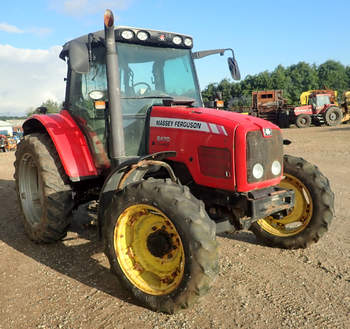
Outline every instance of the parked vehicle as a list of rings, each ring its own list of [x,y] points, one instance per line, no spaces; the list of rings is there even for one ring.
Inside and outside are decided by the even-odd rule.
[[[312,123],[316,125],[326,124],[330,126],[335,126],[350,119],[350,112],[346,101],[340,107],[336,100],[337,92],[332,90],[310,90],[302,93],[300,97],[301,106],[295,107],[287,104],[287,100],[283,96],[283,90],[271,90],[267,91],[258,91],[252,92],[252,106],[249,113],[254,116],[270,121],[278,125],[282,128],[286,128],[293,124],[300,128],[309,127]]]
[[[137,299],[153,310],[171,313],[187,308],[208,291],[218,271],[218,248],[215,235],[219,233],[250,228],[262,242],[272,246],[286,248],[304,248],[316,241],[326,232],[334,213],[334,197],[327,178],[315,166],[303,159],[283,154],[283,141],[280,129],[269,121],[220,110],[203,108],[194,64],[194,60],[210,55],[232,52],[228,62],[232,78],[239,79],[239,69],[231,49],[222,49],[192,52],[192,38],[187,35],[129,27],[114,27],[113,13],[107,9],[104,18],[105,30],[87,34],[64,44],[60,57],[68,63],[65,108],[59,114],[35,114],[23,124],[24,137],[18,145],[15,164],[15,175],[18,198],[22,210],[25,230],[32,241],[48,243],[62,239],[66,234],[73,208],[90,200],[98,199],[98,224],[112,271]]]
[[[343,117],[342,121],[345,122],[346,122],[350,121],[350,89],[349,91],[345,91],[343,94],[343,101],[341,105],[341,106],[343,110]]]
[[[341,123],[343,119],[343,112],[335,100],[336,96],[336,92],[329,90],[317,90],[311,92],[308,96],[308,104],[300,106],[294,108],[293,113],[297,127],[302,128],[309,127],[313,123],[317,125],[327,124],[329,126],[333,126],[337,125]]]
[[[290,114],[294,106],[287,105],[287,101],[283,96],[283,90],[269,90],[267,91],[258,91],[252,92],[252,106],[250,110],[249,114],[272,122],[282,128],[288,128],[291,122],[290,118]]]
[[[17,144],[15,140],[12,138],[8,136],[2,135],[0,135],[0,150],[3,152],[15,151],[16,149]]]
[[[15,139],[11,137],[8,137],[7,140],[7,146],[6,144],[8,151],[15,151],[17,147],[17,143]]]
[[[6,136],[4,135],[0,135],[0,148],[1,152],[7,152],[6,143]]]

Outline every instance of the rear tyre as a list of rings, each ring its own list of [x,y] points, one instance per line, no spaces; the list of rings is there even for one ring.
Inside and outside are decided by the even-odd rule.
[[[45,134],[36,134],[38,133],[25,136],[18,145],[16,153],[15,170],[15,175],[17,194],[23,216],[25,230],[30,239],[36,242],[41,242],[50,243],[61,239],[66,236],[68,226],[70,222],[70,217],[73,206],[72,192],[66,176],[55,148],[49,136]]]
[[[301,114],[297,116],[296,120],[296,124],[298,128],[305,128],[310,127],[311,123],[311,119],[310,115],[305,114]]]
[[[206,294],[218,270],[217,256],[217,246],[215,234],[215,225],[209,218],[202,202],[196,199],[189,191],[187,187],[180,186],[170,181],[149,179],[126,186],[122,191],[116,192],[110,204],[106,206],[106,221],[103,226],[103,235],[105,246],[105,253],[109,260],[112,272],[116,274],[127,289],[140,301],[153,310],[171,313],[190,307],[200,296]]]
[[[295,193],[295,206],[286,216],[280,219],[276,219],[271,216],[259,220],[253,224],[251,228],[258,240],[270,246],[290,249],[305,248],[312,243],[318,241],[328,229],[328,227],[334,215],[334,195],[330,188],[328,179],[313,165],[303,159],[288,155],[284,155],[284,170],[285,178],[281,181],[280,186],[289,189],[293,189]]]
[[[335,107],[330,107],[326,112],[324,118],[325,121],[328,126],[335,126],[341,123],[343,117],[342,112],[339,108]]]

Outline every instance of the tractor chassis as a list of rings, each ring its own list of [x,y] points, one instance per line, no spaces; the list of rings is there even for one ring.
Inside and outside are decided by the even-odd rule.
[[[244,229],[249,229],[252,224],[258,220],[271,215],[276,216],[283,216],[287,210],[294,206],[294,191],[283,189],[279,187],[271,187],[247,193],[235,193],[234,195],[223,192],[227,196],[220,199],[225,201],[220,207],[222,211],[218,210],[215,204],[211,206],[213,200],[210,196],[211,192],[216,194],[218,190],[213,191],[204,187],[199,186],[194,188],[193,192],[195,196],[203,201],[210,217],[216,224],[216,233],[219,234],[225,232]],[[126,162],[121,166],[116,168],[108,177],[101,191],[99,201],[99,211],[98,216],[99,230],[100,234],[105,216],[105,207],[110,203],[115,192],[121,190],[128,185],[142,180],[150,172],[158,171],[162,167],[173,182],[180,185],[180,182],[170,165],[162,160],[171,157],[176,156],[176,152],[169,151],[152,154],[145,157],[132,159]]]

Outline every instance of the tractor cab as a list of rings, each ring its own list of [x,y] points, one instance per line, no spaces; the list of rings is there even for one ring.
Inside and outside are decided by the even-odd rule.
[[[165,101],[184,102],[189,105],[202,106],[202,101],[191,54],[192,39],[186,36],[173,35],[147,30],[139,30],[120,27],[114,30],[117,40],[116,45],[119,63],[120,89],[120,100],[122,112],[124,133],[126,142],[125,151],[127,156],[145,155],[144,134],[147,111],[152,105],[161,104]],[[99,41],[98,32],[91,40],[91,58],[88,72],[78,72],[69,65],[66,106],[69,111],[88,134],[93,145],[92,149],[97,153],[104,153],[107,149],[107,133],[105,126],[106,103],[108,101],[105,46]],[[66,45],[63,50],[63,57],[70,46]],[[100,147],[96,148],[96,142],[100,143]]]
[[[330,101],[331,95],[329,94],[311,94],[309,98],[309,105],[311,105],[314,113],[317,113],[321,111],[326,107],[324,106],[331,104],[331,99]]]
[[[147,117],[152,106],[157,105],[178,105],[198,107],[203,106],[193,59],[202,57],[217,53],[223,54],[226,49],[192,53],[191,49],[193,42],[190,36],[154,30],[126,27],[116,27],[114,31],[115,47],[118,59],[117,69],[119,74],[119,80],[113,89],[118,89],[119,93],[117,99],[122,115],[122,122],[125,144],[125,156],[129,157],[146,155]],[[65,107],[77,122],[87,138],[97,167],[102,168],[110,166],[109,151],[110,144],[108,126],[108,119],[111,114],[107,84],[106,46],[104,31],[100,31],[72,40],[64,45],[60,57],[68,62],[67,87],[66,92]],[[233,69],[237,74],[238,68],[234,60],[230,58],[229,62],[231,73]]]

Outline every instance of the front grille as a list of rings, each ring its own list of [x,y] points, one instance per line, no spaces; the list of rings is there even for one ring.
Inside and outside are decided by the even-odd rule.
[[[272,137],[264,137],[261,130],[247,132],[247,150],[246,154],[247,168],[247,179],[248,183],[250,183],[272,179],[278,177],[273,175],[271,171],[272,162],[275,160],[279,160],[282,166],[283,160],[283,142],[281,134],[279,130],[272,129]],[[252,173],[253,167],[257,163],[262,164],[264,168],[264,172],[263,176],[259,179],[254,178]]]

